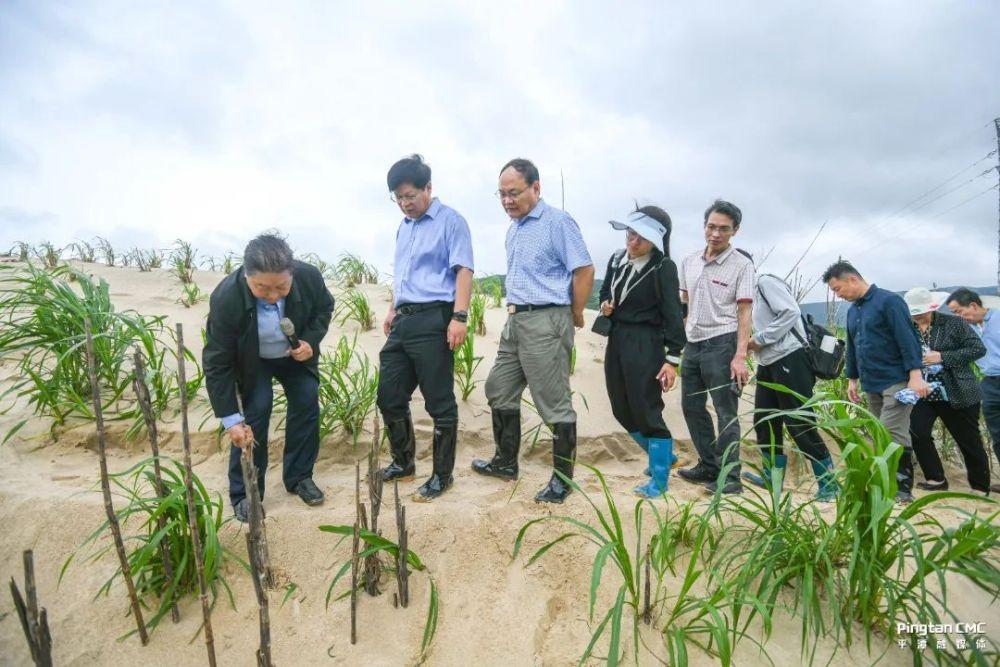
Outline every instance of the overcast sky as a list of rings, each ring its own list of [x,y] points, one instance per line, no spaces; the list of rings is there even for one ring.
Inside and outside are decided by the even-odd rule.
[[[599,269],[623,239],[606,221],[626,214],[634,200],[666,207],[674,222],[672,254],[679,258],[702,245],[702,211],[717,196],[741,206],[745,220],[736,244],[761,257],[774,247],[762,270],[784,275],[825,220],[828,224],[801,268],[812,279],[840,255],[853,260],[869,279],[896,290],[918,285],[995,284],[997,272],[997,190],[957,206],[997,182],[996,173],[976,178],[997,159],[979,160],[997,147],[992,121],[1000,112],[1000,3],[992,1],[867,3],[699,3],[515,2],[494,3],[190,2],[56,3],[6,0],[0,4],[0,243],[49,240],[60,244],[101,234],[121,246],[168,246],[177,236],[190,240],[206,255],[241,249],[250,236],[271,227],[284,231],[295,249],[334,258],[343,250],[359,253],[389,273],[399,211],[388,198],[384,177],[393,160],[420,151],[433,168],[434,193],[465,216],[471,225],[478,274],[505,272],[502,238],[509,223],[494,194],[498,169],[513,156],[531,157],[541,170],[543,197],[559,206],[563,173],[566,208],[578,221]],[[923,200],[916,198],[969,167]]]

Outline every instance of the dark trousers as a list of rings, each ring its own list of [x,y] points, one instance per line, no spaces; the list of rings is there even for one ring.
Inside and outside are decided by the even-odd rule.
[[[647,437],[670,439],[671,435],[663,419],[662,387],[656,376],[665,361],[662,330],[652,326],[615,323],[608,340],[604,366],[607,391],[615,418],[629,433],[638,432]]]
[[[780,384],[807,398],[812,396],[815,379],[805,349],[799,348],[771,364],[758,366],[756,374],[757,383],[755,397],[755,429],[757,441],[766,457],[770,457],[772,442],[775,455],[783,454],[783,427],[786,427],[800,450],[813,460],[821,461],[829,457],[829,452],[814,424],[808,421],[775,414],[779,411],[800,410],[802,403],[799,398],[789,393],[763,386],[762,383]]]
[[[941,460],[936,449],[932,431],[935,422],[939,417],[956,442],[965,462],[969,485],[973,490],[988,491],[990,486],[989,461],[979,429],[980,403],[964,408],[954,408],[946,401],[921,401],[914,406],[910,416],[910,430],[914,452],[926,479],[940,481],[946,479]]]
[[[993,449],[998,461],[1000,461],[1000,376],[985,377],[981,383],[983,397],[982,404],[982,410],[992,442]]]
[[[457,422],[458,411],[454,391],[454,356],[447,343],[447,328],[453,312],[453,303],[441,303],[412,314],[397,313],[393,320],[388,338],[380,353],[380,370],[377,394],[377,404],[386,422],[408,417],[411,398],[415,389],[419,386],[424,399],[427,412],[436,421]]]
[[[737,333],[733,332],[697,342],[688,342],[684,349],[681,377],[682,381],[682,409],[687,426],[701,462],[716,473],[729,463],[737,463],[728,474],[729,480],[738,480],[740,475],[739,456],[740,426],[738,420],[738,395],[731,391],[730,364],[736,350]],[[718,422],[718,438],[706,405],[707,395],[711,395]]]
[[[263,500],[268,457],[268,432],[273,403],[272,379],[277,379],[283,388],[287,401],[287,408],[282,476],[285,488],[291,492],[302,479],[311,478],[319,447],[319,425],[318,378],[302,363],[288,357],[279,359],[260,359],[255,385],[243,394],[244,417],[253,432],[257,443],[252,451],[256,469],[260,496]],[[241,449],[231,445],[229,468],[230,498],[234,505],[244,498],[246,494],[240,461]]]

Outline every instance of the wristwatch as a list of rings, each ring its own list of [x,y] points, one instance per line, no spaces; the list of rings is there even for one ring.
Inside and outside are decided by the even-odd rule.
[[[453,311],[452,319],[458,322],[463,323],[467,323],[468,319],[468,312],[463,310],[464,311]]]

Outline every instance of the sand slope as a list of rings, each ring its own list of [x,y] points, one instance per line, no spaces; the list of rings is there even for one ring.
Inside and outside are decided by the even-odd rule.
[[[525,555],[511,563],[511,549],[518,530],[528,520],[554,512],[590,521],[590,509],[578,494],[561,509],[537,505],[531,499],[548,478],[551,458],[548,439],[522,454],[522,479],[516,484],[481,479],[468,469],[472,457],[492,454],[490,423],[481,384],[491,366],[505,312],[492,308],[487,315],[487,335],[477,338],[477,353],[484,358],[476,374],[480,384],[467,402],[460,404],[461,432],[454,488],[433,504],[408,503],[411,548],[424,559],[440,588],[441,608],[437,637],[427,662],[434,665],[575,665],[592,632],[587,617],[587,593],[594,548],[581,542],[566,541],[527,569]],[[57,665],[205,665],[203,641],[194,637],[201,618],[196,599],[184,601],[180,625],[165,620],[144,648],[136,637],[115,641],[133,628],[123,587],[114,587],[109,598],[90,599],[117,564],[112,555],[94,564],[75,562],[60,586],[55,583],[64,559],[103,519],[92,425],[61,429],[55,443],[48,438],[48,422],[37,418],[0,450],[0,579],[21,578],[21,550],[34,548],[40,601],[48,608]],[[359,644],[350,646],[347,601],[323,605],[327,586],[338,565],[349,555],[349,544],[317,530],[317,525],[353,522],[354,458],[362,456],[372,434],[366,433],[358,450],[341,434],[324,442],[314,478],[328,496],[324,506],[310,509],[283,489],[280,478],[281,433],[273,436],[265,502],[271,558],[283,582],[294,582],[298,590],[282,605],[283,590],[271,594],[273,654],[276,665],[410,665],[418,661],[428,592],[427,578],[414,574],[411,607],[400,611],[390,605],[394,583],[386,581],[386,593],[374,599],[361,595]],[[629,490],[641,481],[642,453],[614,422],[605,394],[602,365],[604,340],[586,330],[577,334],[578,358],[573,384],[579,417],[579,460],[601,467],[626,511],[635,503]],[[188,310],[174,303],[178,290],[169,275],[87,264],[80,268],[108,279],[117,308],[167,315],[170,322],[183,322],[189,347],[199,356],[206,303]],[[237,610],[220,599],[213,618],[220,665],[250,665],[257,642],[256,604],[248,575],[236,566],[227,573],[236,596]],[[211,419],[194,440],[197,473],[209,488],[226,495],[226,448],[217,448]],[[0,663],[29,665],[28,651],[8,594],[0,595]],[[767,648],[775,664],[800,664],[797,622],[783,618]],[[401,486],[408,496],[430,471],[430,423],[417,392],[412,405],[418,437],[418,479]],[[121,424],[111,423],[111,469],[121,472],[147,455],[146,442],[123,443]],[[964,619],[987,620],[997,615],[978,592],[960,584],[953,593]],[[692,461],[677,388],[667,396],[666,420],[679,442],[681,461]],[[358,334],[359,345],[374,361],[384,340],[379,328]],[[180,457],[181,447],[176,422],[163,424],[165,453]],[[704,497],[699,488],[674,479],[670,495],[679,500]],[[244,545],[239,523],[224,526],[225,543],[242,554]],[[606,609],[613,599],[616,575],[606,572],[597,609]],[[768,664],[747,641],[739,650],[738,665]],[[380,318],[387,306],[383,287],[365,286]],[[0,430],[5,431],[26,416],[22,405],[0,418]],[[353,336],[357,325],[334,326],[324,343],[328,350],[342,333]],[[884,664],[910,664],[909,652],[890,649]],[[223,276],[198,271],[197,283],[209,291]],[[585,489],[598,492],[596,477],[582,469],[577,475]],[[843,651],[836,661],[872,662],[859,648],[852,657]],[[807,474],[796,467],[790,476],[809,493]],[[396,538],[388,507],[381,522],[388,537]],[[528,547],[542,545],[543,530],[528,540]],[[201,423],[203,404],[190,419],[194,427]],[[716,664],[705,656],[696,656],[692,664]],[[953,486],[962,487],[962,475],[951,474]],[[833,644],[827,642],[818,653],[825,658]],[[539,422],[526,414],[525,430]],[[658,639],[650,632],[644,640],[655,647]],[[1,369],[8,383],[12,368]],[[656,664],[647,653],[641,663]]]

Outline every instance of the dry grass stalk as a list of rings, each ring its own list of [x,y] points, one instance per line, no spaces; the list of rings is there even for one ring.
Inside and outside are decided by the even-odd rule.
[[[375,534],[382,535],[378,529],[378,519],[380,510],[383,487],[383,482],[379,468],[379,458],[378,454],[380,429],[379,420],[377,416],[373,419],[373,441],[368,457],[368,474],[367,481],[370,505],[370,529],[364,515],[364,509],[362,505],[362,529],[368,529]],[[364,580],[366,592],[373,597],[380,594],[378,584],[381,577],[382,564],[377,553],[372,553],[364,558]]]
[[[273,573],[270,564],[265,530],[263,520],[263,511],[259,493],[256,468],[253,462],[253,450],[255,442],[244,448],[241,457],[241,464],[248,501],[248,530],[246,534],[247,550],[251,573],[259,608],[260,646],[256,654],[258,667],[271,667],[271,650],[269,614],[269,606],[266,590],[274,587]]]
[[[351,572],[351,625],[351,644],[353,645],[357,643],[356,621],[358,576],[359,564],[358,560],[360,533],[360,517],[362,506],[360,500],[360,463],[356,461],[356,498],[355,496],[356,518],[353,528]]]
[[[156,483],[156,491],[161,498],[168,495],[162,476],[158,446],[158,433],[150,396],[148,388],[145,383],[144,365],[141,351],[137,347],[134,352],[134,369],[133,386],[137,399],[149,436],[151,449],[154,459],[154,471]],[[164,540],[160,542],[160,553],[166,578],[166,589],[171,590],[174,576],[168,541]],[[179,622],[180,618],[177,604],[173,601],[171,607],[171,618],[174,623]],[[163,530],[166,523],[166,518],[162,514],[157,520],[158,529]]]
[[[260,645],[256,653],[257,667],[272,667],[271,656],[271,645],[268,598],[262,581],[261,572],[263,566],[257,561],[259,553],[254,544],[252,536],[249,531],[245,534],[252,572],[252,578],[259,607]]]
[[[203,613],[203,624],[207,654],[210,667],[215,667],[216,661],[213,632],[211,622],[211,609],[209,601],[204,566],[204,556],[194,503],[194,492],[192,484],[192,471],[188,414],[187,384],[182,324],[176,323],[176,334],[178,350],[178,384],[180,392],[182,435],[184,454],[185,481],[190,532],[194,546],[201,604]]]
[[[107,462],[104,425],[100,392],[97,376],[90,319],[86,318],[85,323],[87,360],[95,417],[102,492],[105,510],[117,553],[122,574],[128,591],[132,612],[142,644],[148,644],[148,635],[132,577],[117,516],[113,508]]]
[[[51,646],[52,641],[47,621],[47,612],[45,608],[38,609],[37,595],[34,577],[33,554],[31,550],[25,550],[23,554],[25,577],[25,591],[26,601],[22,597],[12,576],[10,583],[10,588],[16,610],[21,622],[24,633],[28,642],[32,660],[37,667],[52,667]]]
[[[405,509],[400,502],[398,490],[398,479],[394,483],[394,499],[398,537],[397,581],[399,604],[406,609],[409,601],[408,582],[409,571],[407,566],[408,534],[406,527],[406,518]]]
[[[651,574],[652,544],[647,546],[644,570],[645,574],[644,591],[644,599],[642,615],[642,620],[646,625],[650,625],[652,620],[651,593]]]

